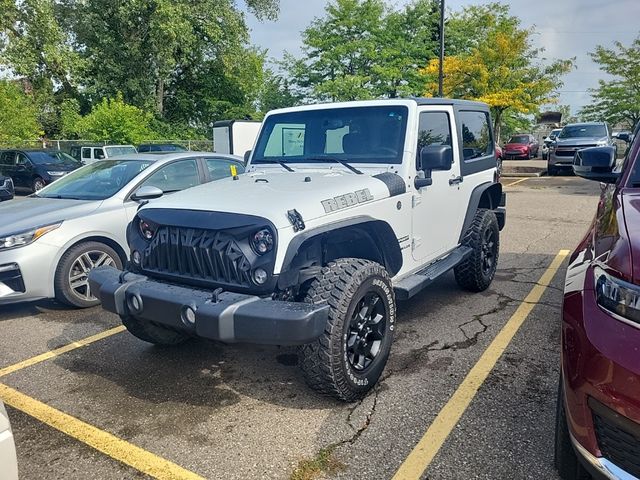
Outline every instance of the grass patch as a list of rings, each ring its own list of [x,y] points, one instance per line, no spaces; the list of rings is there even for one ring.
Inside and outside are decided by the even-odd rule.
[[[290,477],[290,480],[314,480],[323,474],[333,474],[344,469],[345,465],[339,461],[333,456],[337,445],[331,445],[320,450],[314,458],[300,461]]]

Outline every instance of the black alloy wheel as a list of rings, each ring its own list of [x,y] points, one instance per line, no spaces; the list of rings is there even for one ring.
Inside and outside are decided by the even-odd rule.
[[[488,276],[494,268],[495,261],[497,253],[497,244],[495,236],[495,230],[488,228],[483,232],[483,236],[481,249],[482,267],[482,273]]]
[[[346,349],[348,361],[354,370],[361,372],[366,371],[378,355],[385,335],[387,322],[387,314],[384,304],[377,293],[370,291],[358,302],[350,322],[346,340]]]

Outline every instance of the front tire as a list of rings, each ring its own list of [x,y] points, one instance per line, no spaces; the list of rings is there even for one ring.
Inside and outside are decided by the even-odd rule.
[[[554,166],[550,164],[548,164],[547,171],[547,175],[550,176],[554,176],[558,175],[558,169]]]
[[[457,283],[464,289],[474,292],[480,292],[486,290],[490,285],[495,275],[499,256],[499,228],[496,216],[493,211],[485,209],[478,209],[476,213],[472,224],[467,231],[462,241],[463,246],[470,247],[473,251],[470,257],[455,267],[454,272]]]
[[[396,319],[396,304],[391,281],[385,269],[373,261],[351,258],[334,260],[323,268],[318,278],[314,279],[305,294],[304,301],[308,303],[329,305],[329,317],[323,334],[314,342],[299,348],[300,364],[307,384],[316,391],[349,402],[362,398],[375,386],[386,364],[390,351]]]
[[[122,269],[122,260],[114,249],[102,243],[96,242],[84,242],[71,247],[62,257],[57,268],[54,281],[55,298],[59,301],[70,306],[80,308],[88,308],[99,304],[99,300],[90,291],[88,280],[88,274],[91,269],[101,266],[112,266],[118,269]]]
[[[563,382],[561,374],[559,383],[556,414],[555,437],[554,464],[556,469],[563,480],[588,480],[590,477],[580,462],[576,454],[572,444],[568,428],[564,401]]]
[[[44,188],[46,185],[45,181],[40,177],[35,177],[32,183],[32,189],[33,193],[35,193]]]
[[[123,324],[131,334],[143,341],[156,345],[167,346],[172,346],[180,344],[191,338],[188,334],[174,330],[168,328],[154,323],[140,320],[132,316],[121,315],[120,317]]]

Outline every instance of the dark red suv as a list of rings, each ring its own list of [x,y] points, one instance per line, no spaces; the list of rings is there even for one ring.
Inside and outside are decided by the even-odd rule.
[[[555,453],[555,465],[563,479],[601,478],[640,479],[640,136],[636,128],[636,137],[623,162],[617,161],[614,147],[596,147],[576,152],[573,168],[577,175],[604,183],[596,215],[589,231],[571,257],[565,283],[562,317],[562,364],[557,411]]]

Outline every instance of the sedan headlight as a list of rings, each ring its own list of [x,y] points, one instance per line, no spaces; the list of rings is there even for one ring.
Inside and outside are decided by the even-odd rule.
[[[41,227],[26,231],[20,232],[2,237],[0,237],[0,250],[4,250],[21,247],[32,243],[47,233],[56,229],[59,228],[62,223]]]
[[[608,145],[608,141],[604,140],[602,141],[598,141],[596,144],[597,147],[601,147],[606,146]]]
[[[640,325],[640,287],[612,276],[599,267],[594,267],[594,273],[596,300],[599,306],[606,310]]]
[[[258,231],[251,237],[251,245],[255,252],[260,255],[264,255],[273,249],[274,243],[274,238],[273,234],[270,229],[265,228]]]

